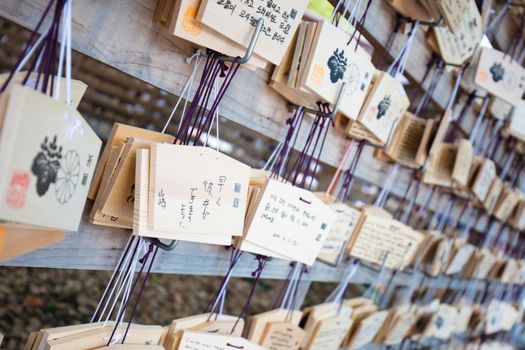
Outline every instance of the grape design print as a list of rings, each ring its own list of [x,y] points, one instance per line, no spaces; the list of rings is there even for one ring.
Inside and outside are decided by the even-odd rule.
[[[48,142],[48,137],[46,136],[41,146],[41,150],[34,159],[31,168],[31,172],[37,177],[36,188],[37,193],[40,197],[46,194],[51,184],[56,182],[57,172],[60,166],[60,161],[62,157],[62,146],[57,146],[57,136],[55,135],[51,143]]]
[[[378,110],[377,114],[376,119],[379,120],[384,116],[385,116],[391,104],[391,99],[390,95],[386,95],[381,101],[378,105]]]
[[[336,83],[340,80],[342,80],[345,74],[347,67],[348,60],[344,54],[344,50],[339,51],[337,48],[332,55],[328,60],[327,65],[330,70],[330,80],[332,83]]]
[[[505,70],[501,64],[499,63],[494,63],[490,69],[491,74],[494,82],[498,82],[502,80],[504,78],[505,74]]]
[[[80,177],[80,156],[76,150],[70,150],[63,154],[63,147],[58,145],[57,140],[57,135],[55,135],[50,143],[49,138],[46,136],[40,147],[41,149],[37,154],[32,162],[31,173],[37,177],[36,187],[36,191],[39,197],[44,196],[50,188],[51,184],[55,184],[55,196],[58,203],[63,204],[68,203],[75,191]]]

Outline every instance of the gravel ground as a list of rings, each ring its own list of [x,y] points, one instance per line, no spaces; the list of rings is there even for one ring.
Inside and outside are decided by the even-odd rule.
[[[104,271],[64,270],[29,268],[0,267],[0,332],[6,335],[0,349],[23,349],[27,335],[32,331],[44,328],[89,322],[111,273]],[[139,305],[134,322],[145,324],[155,324],[168,325],[173,319],[202,312],[216,291],[221,281],[221,277],[169,275],[165,274],[152,274]],[[258,313],[270,309],[283,282],[270,280],[260,280],[251,308],[252,313]],[[233,278],[230,283],[225,313],[239,314],[243,303],[246,299],[251,283],[248,279]],[[304,305],[311,305],[321,302],[329,293],[334,288],[333,284],[313,283]]]

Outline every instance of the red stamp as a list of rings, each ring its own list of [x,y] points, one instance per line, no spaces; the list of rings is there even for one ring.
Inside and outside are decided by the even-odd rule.
[[[19,172],[15,171],[11,179],[7,196],[7,205],[14,209],[19,209],[24,207],[26,198],[27,191],[29,187],[30,183],[30,176],[29,172],[25,171]]]

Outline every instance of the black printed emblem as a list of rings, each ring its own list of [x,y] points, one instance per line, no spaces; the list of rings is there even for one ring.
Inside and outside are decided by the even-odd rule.
[[[37,177],[36,188],[37,194],[42,197],[48,190],[51,184],[55,183],[58,170],[60,167],[60,161],[62,157],[62,146],[57,146],[57,136],[55,135],[51,143],[48,142],[48,137],[46,137],[41,145],[41,150],[34,159],[31,168],[31,172]]]
[[[501,64],[499,63],[494,63],[490,69],[491,75],[492,73],[492,78],[494,82],[498,82],[502,80],[504,78],[505,74],[505,70]]]
[[[386,95],[378,105],[378,110],[377,114],[376,119],[379,120],[384,116],[385,116],[391,104],[391,99],[389,95]]]
[[[336,83],[340,80],[342,80],[346,71],[348,59],[344,55],[344,50],[338,51],[340,50],[336,49],[333,54],[328,60],[327,64],[330,70],[330,80],[332,83]]]

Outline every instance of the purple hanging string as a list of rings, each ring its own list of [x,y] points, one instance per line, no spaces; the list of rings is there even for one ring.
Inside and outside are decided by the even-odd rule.
[[[58,40],[59,26],[62,12],[65,4],[65,0],[58,0],[54,15],[53,20],[51,35],[48,35],[46,46],[47,51],[47,55],[45,57],[45,63],[41,65],[41,69],[40,72],[43,73],[43,83],[41,88],[41,92],[45,94],[47,90],[49,83],[49,79],[51,79],[51,86],[50,93],[53,93],[54,75],[56,64],[56,52],[58,45]]]
[[[386,43],[385,44],[385,48],[380,60],[377,66],[379,70],[385,70],[387,66],[387,56],[388,56],[392,46],[394,39],[396,35],[399,31],[401,26],[401,22],[398,17],[395,23],[395,25],[391,33],[390,33]]]
[[[438,59],[437,55],[433,53],[431,57],[426,66],[425,72],[422,79],[420,83],[421,87],[425,83],[429,75],[431,70],[433,70],[434,66],[438,63]],[[415,91],[413,95],[409,98],[410,101],[414,101],[419,93],[420,92]]]
[[[94,321],[98,315],[97,315],[99,311],[99,308],[106,299],[110,290],[110,285],[111,287],[114,283],[117,276],[117,273],[113,273],[108,283],[108,286],[104,292],[101,298],[101,300],[95,311],[91,320],[91,322],[95,322]],[[135,245],[135,251],[138,246],[138,240],[139,240],[138,236],[133,236],[131,240],[128,241],[124,250],[122,257],[119,262],[115,270],[115,271],[119,271],[121,269],[125,259],[124,258],[128,253],[132,245],[137,241]],[[131,263],[131,260],[127,268],[128,270]]]
[[[246,302],[244,305],[241,313],[237,319],[230,333],[233,334],[241,318],[245,319],[248,317],[252,300],[255,293],[256,288],[268,259],[266,256],[258,255],[256,258],[258,262],[258,265],[255,271],[252,272],[252,276],[254,279]]]
[[[417,176],[417,171],[413,169],[411,179],[408,183],[404,193],[403,197],[400,199],[399,204],[393,216],[395,218],[397,218],[402,215],[402,213],[407,201],[408,195],[412,187],[412,185],[415,180]]]
[[[443,75],[445,65],[443,60],[439,60],[436,67],[433,72],[430,85],[419,104],[415,112],[415,116],[420,116],[425,113],[428,109],[430,102],[435,90],[441,79]]]
[[[0,93],[4,92],[8,85],[12,79],[16,71],[20,66],[24,58],[28,53],[34,42],[42,24],[44,20],[49,12],[55,1],[56,0],[50,0],[37,24],[23,50],[22,51],[8,77],[1,87],[0,89]]]
[[[359,27],[359,34],[356,41],[355,51],[357,51],[358,46],[360,42],[365,23],[368,13],[370,7],[372,2],[372,0],[368,0],[365,10],[362,16],[358,22],[351,37],[348,42],[347,45],[349,45],[352,41]]]
[[[520,178],[520,176],[525,164],[523,157],[521,157],[520,159],[519,157],[518,163],[516,167],[516,170],[513,176],[510,181],[512,185],[512,187],[516,187],[518,186],[518,182]]]
[[[324,148],[330,126],[335,126],[333,119],[325,117],[321,126],[321,131],[320,129],[319,135],[321,135],[323,131],[323,128],[325,125],[324,134],[322,137],[322,141],[314,160],[313,160],[315,164],[312,171],[311,180],[307,190],[311,190],[315,174],[316,174],[322,152]],[[327,104],[326,108],[326,112],[329,116],[331,112]],[[307,169],[310,169],[310,165],[307,163]],[[314,145],[314,152],[316,148]],[[306,175],[304,179],[306,181]],[[313,151],[312,154],[313,156]]]
[[[408,224],[411,220],[416,210],[416,202],[419,195],[420,188],[421,182],[418,175],[416,175],[416,184],[414,198],[414,203],[411,208],[406,221],[405,224]]]
[[[364,140],[360,140],[358,144],[355,154],[347,170],[345,171],[344,178],[341,188],[338,193],[337,198],[337,202],[347,202],[353,180],[355,171],[357,167],[358,162],[360,158],[365,144]]]
[[[281,149],[279,153],[278,158],[271,169],[272,177],[277,178],[280,174],[281,169],[285,169],[289,166],[290,158],[288,156],[294,148],[297,140],[300,128],[301,127],[304,114],[304,110],[302,108],[298,108],[292,117],[287,119],[286,123],[288,127],[287,133]],[[296,135],[293,141],[292,140],[294,134]],[[292,143],[290,146],[290,142]]]
[[[226,288],[226,284],[228,283],[228,275],[230,275],[232,270],[233,270],[240,259],[243,253],[244,252],[233,247],[230,257],[230,261],[228,269],[224,276],[218,289],[215,295],[210,301],[206,307],[204,313],[210,312],[210,314],[208,318],[208,322],[211,319],[213,310],[210,308],[215,304],[221,293],[222,289]],[[216,320],[218,316],[218,312],[216,318]]]
[[[116,320],[114,328],[108,341],[107,346],[111,344],[116,331],[123,318],[125,312],[131,299],[131,295],[132,295],[138,283],[140,277],[143,271],[146,264],[146,261],[153,249],[153,245],[150,243],[147,253],[139,260],[142,266],[141,267],[137,277],[132,286],[129,296],[126,300],[122,311]],[[131,267],[131,263],[136,255],[136,249],[135,249],[128,265],[128,270],[127,268],[126,273],[128,273]],[[140,241],[139,239],[137,242],[137,248]]]
[[[426,218],[428,208],[436,192],[437,186],[433,185],[430,194],[425,203],[422,207],[420,207],[418,211],[420,214],[415,226],[416,229],[420,229],[420,228],[423,223],[424,218]]]
[[[203,126],[196,136],[194,146],[198,142],[203,131],[204,130],[208,130],[210,126],[220,102],[224,96],[239,68],[241,64],[235,63],[228,69],[228,72],[225,78],[217,96],[212,106],[208,112],[208,120]],[[225,68],[224,62],[220,61],[222,72]]]
[[[465,103],[462,108],[459,114],[457,119],[453,120],[452,123],[455,127],[450,129],[445,139],[445,143],[450,143],[454,142],[457,138],[458,134],[462,128],[461,129],[462,122],[466,115],[468,110],[472,105],[476,96],[476,90],[473,90],[468,96]]]
[[[157,246],[153,250],[153,255],[150,261],[148,268],[144,277],[138,294],[129,319],[121,344],[123,344],[126,338],[133,320],[135,314],[139,303],[141,299],[144,290],[154,262],[159,249]],[[152,246],[151,243],[149,249],[145,257],[143,257],[141,262],[144,266],[146,263],[152,250]],[[139,276],[142,272],[142,266]]]
[[[296,263],[297,265],[297,262],[292,262],[291,261],[290,266],[291,267],[286,279],[284,280],[282,284],[279,292],[272,306],[272,309],[275,309],[281,302],[284,296],[285,291],[290,283],[291,283],[291,279],[294,269]]]

